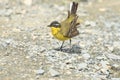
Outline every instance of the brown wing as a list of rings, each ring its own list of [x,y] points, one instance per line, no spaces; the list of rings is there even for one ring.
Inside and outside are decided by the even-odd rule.
[[[79,32],[77,29],[77,25],[79,25],[79,23],[77,23],[78,16],[76,16],[70,24],[70,26],[66,36],[67,37],[71,38],[76,36],[80,33]]]
[[[70,23],[68,19],[67,19],[62,22],[61,23],[61,29],[60,30],[61,34],[64,34],[62,35],[67,36],[70,28]]]
[[[61,34],[62,34],[66,37],[72,38],[73,37],[77,36],[79,33],[77,29],[77,25],[79,25],[79,23],[77,23],[78,16],[74,17],[72,17],[68,19],[64,20],[66,21],[61,22],[61,31],[60,29]]]

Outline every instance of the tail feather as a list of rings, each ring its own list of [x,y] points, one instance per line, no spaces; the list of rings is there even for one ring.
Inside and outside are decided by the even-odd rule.
[[[71,10],[71,14],[75,14],[76,15],[78,4],[78,3],[73,2]]]
[[[78,6],[78,3],[76,2],[72,2],[74,3],[70,4],[70,10],[68,12],[68,17],[69,19],[70,15],[76,15],[77,10]]]

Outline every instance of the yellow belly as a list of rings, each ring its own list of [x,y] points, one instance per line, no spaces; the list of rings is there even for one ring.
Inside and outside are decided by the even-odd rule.
[[[60,28],[51,27],[53,28],[51,28],[52,30],[52,35],[57,39],[62,41],[70,39],[70,38],[63,36],[60,32]]]

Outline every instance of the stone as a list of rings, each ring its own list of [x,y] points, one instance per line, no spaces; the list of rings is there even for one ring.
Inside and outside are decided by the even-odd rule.
[[[99,11],[104,12],[108,10],[105,8],[99,8]]]
[[[60,75],[61,74],[57,71],[53,69],[50,69],[49,71],[52,77],[56,77]]]
[[[113,64],[112,67],[118,68],[120,66],[117,64]]]
[[[109,62],[105,61],[101,61],[100,64],[101,64],[103,68],[107,68],[109,64]]]
[[[107,74],[108,76],[109,72],[108,69],[104,69],[106,68],[102,69],[101,68],[101,72],[104,74]]]
[[[87,68],[87,63],[80,63],[79,65],[78,63],[78,68],[79,70]]]
[[[85,21],[85,25],[88,26],[96,27],[94,26],[96,26],[96,22],[92,21]]]
[[[13,10],[11,9],[1,9],[0,11],[0,15],[4,16],[8,16],[12,14]]]
[[[97,65],[94,65],[94,67],[97,71],[98,70],[101,68]]]
[[[106,54],[107,57],[111,59],[118,60],[120,60],[120,56],[119,55],[111,54]]]
[[[86,53],[81,56],[86,60],[88,60],[90,58],[90,54]]]
[[[120,80],[120,78],[111,78],[111,80]]]
[[[42,69],[40,69],[36,71],[37,75],[43,75],[45,71]]]
[[[76,44],[72,46],[72,50],[76,53],[81,53],[81,49],[79,44]]]
[[[33,1],[31,0],[24,0],[22,1],[25,5],[30,6],[31,6]]]
[[[104,56],[97,56],[96,59],[99,60],[103,60],[107,58]]]

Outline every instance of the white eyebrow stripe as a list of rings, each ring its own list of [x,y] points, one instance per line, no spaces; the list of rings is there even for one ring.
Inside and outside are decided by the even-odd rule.
[[[61,24],[56,24],[54,25],[59,26]]]

